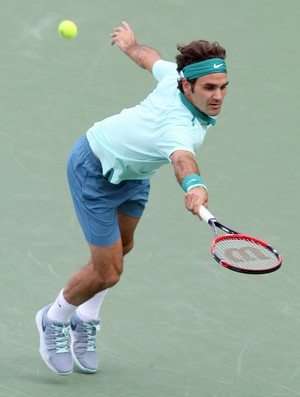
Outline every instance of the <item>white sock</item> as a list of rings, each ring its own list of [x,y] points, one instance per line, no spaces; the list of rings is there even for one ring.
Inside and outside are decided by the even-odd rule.
[[[90,299],[82,304],[76,309],[76,313],[79,318],[83,321],[100,320],[100,309],[108,289],[106,289],[96,294]]]
[[[68,303],[65,299],[63,295],[63,291],[62,289],[60,293],[53,304],[50,308],[47,314],[48,318],[52,321],[59,323],[69,323],[71,315],[74,313],[77,307]]]

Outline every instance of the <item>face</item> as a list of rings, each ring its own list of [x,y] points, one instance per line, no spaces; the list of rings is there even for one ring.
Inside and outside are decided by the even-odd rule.
[[[222,105],[223,100],[226,94],[228,82],[226,73],[215,73],[213,74],[207,75],[199,77],[193,87],[191,85],[187,80],[188,79],[183,79],[182,83],[183,85],[184,93],[187,99],[198,109],[209,116],[216,116],[220,113]]]

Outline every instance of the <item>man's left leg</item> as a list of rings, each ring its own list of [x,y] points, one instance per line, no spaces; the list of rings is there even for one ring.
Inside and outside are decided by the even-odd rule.
[[[96,335],[100,328],[100,309],[108,289],[99,292],[87,301],[77,307],[76,311],[71,318],[71,327],[70,331],[71,337],[71,350],[73,357],[75,363],[80,370],[87,373],[95,373],[98,367],[98,357],[96,351]],[[121,236],[123,255],[124,257],[133,247],[133,240],[134,232],[140,218],[134,218],[119,212],[118,215],[118,219]]]

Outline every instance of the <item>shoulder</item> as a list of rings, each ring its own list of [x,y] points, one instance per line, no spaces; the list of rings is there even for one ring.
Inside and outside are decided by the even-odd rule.
[[[177,64],[173,62],[166,61],[161,59],[158,59],[154,64],[152,68],[152,73],[154,77],[157,81],[161,81],[165,76],[171,73],[176,73],[177,75]]]

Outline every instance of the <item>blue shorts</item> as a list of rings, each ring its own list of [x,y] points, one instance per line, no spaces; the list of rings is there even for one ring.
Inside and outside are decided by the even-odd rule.
[[[108,246],[116,242],[120,235],[117,213],[119,211],[129,216],[139,218],[142,214],[145,208],[148,198],[150,187],[149,179],[143,180],[132,180],[122,181],[119,185],[111,184],[103,175],[101,162],[95,157],[90,148],[86,135],[83,135],[75,144],[70,154],[67,165],[67,173],[69,185],[78,219],[86,239],[88,243],[98,246]]]

